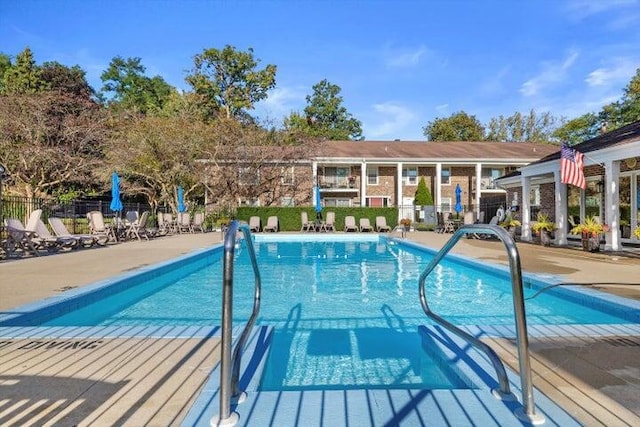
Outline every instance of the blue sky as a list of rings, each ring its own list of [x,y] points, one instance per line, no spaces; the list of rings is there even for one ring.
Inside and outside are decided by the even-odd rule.
[[[149,76],[160,75],[179,89],[189,89],[183,78],[193,65],[193,57],[207,48],[221,48],[229,44],[242,51],[251,47],[261,66],[277,64],[276,87],[253,113],[264,119],[278,123],[292,111],[302,111],[313,85],[324,79],[341,87],[345,108],[362,123],[366,140],[424,140],[422,128],[430,121],[463,110],[485,124],[493,117],[534,110],[572,119],[587,112],[598,112],[603,105],[621,98],[623,89],[640,66],[640,0],[525,0],[321,1],[189,1],[1,0],[0,5],[0,52],[14,56],[29,45],[39,63],[56,60],[66,65],[81,65],[92,87],[101,89],[100,76],[114,56],[140,57]]]

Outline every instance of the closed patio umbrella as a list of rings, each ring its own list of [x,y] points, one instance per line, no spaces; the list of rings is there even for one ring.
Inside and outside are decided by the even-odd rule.
[[[457,184],[455,189],[456,197],[455,211],[459,214],[461,211],[462,213],[463,207],[461,201],[462,190],[459,184]]]
[[[111,211],[116,212],[120,212],[123,210],[123,206],[122,202],[120,198],[120,179],[117,173],[113,171],[112,178],[112,190],[111,188],[112,195],[112,199],[110,205]]]
[[[184,202],[184,191],[182,187],[183,186],[178,186],[177,193],[177,202],[178,202],[177,206],[178,212],[182,213],[186,211],[186,208]]]
[[[316,219],[322,220],[322,212],[321,197],[319,185],[314,187],[315,197],[315,203]]]

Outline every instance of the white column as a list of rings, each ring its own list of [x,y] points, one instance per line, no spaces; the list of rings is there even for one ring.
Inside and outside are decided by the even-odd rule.
[[[436,165],[436,172],[435,181],[434,196],[436,208],[436,211],[441,211],[441,183],[442,165],[439,161]]]
[[[361,200],[360,204],[362,208],[366,206],[366,185],[368,180],[367,177],[367,166],[365,161],[363,160],[361,163],[361,179],[360,188]]]
[[[402,180],[402,173],[403,165],[401,161],[397,163],[396,192],[397,195],[396,200],[396,205],[398,209],[398,220],[401,219],[403,213],[402,210],[403,191]]]
[[[476,219],[479,219],[480,215],[480,209],[481,189],[482,167],[482,163],[477,163],[475,168],[476,176],[476,191],[475,193]]]
[[[619,185],[620,161],[612,161],[610,160],[605,163],[605,218],[604,223],[610,226],[610,231],[604,234],[606,237],[605,250],[612,250],[617,251],[621,249],[621,239],[619,213]]]
[[[530,202],[531,177],[527,176],[521,176],[521,185],[522,191],[520,207],[521,205],[521,220],[522,224],[521,231],[521,240],[526,241],[531,241],[532,239],[531,231],[530,226],[531,224]]]
[[[555,234],[556,238],[556,244],[561,245],[567,245],[567,190],[567,185],[562,183],[561,180],[560,171],[554,172],[555,190],[555,220],[556,230]]]

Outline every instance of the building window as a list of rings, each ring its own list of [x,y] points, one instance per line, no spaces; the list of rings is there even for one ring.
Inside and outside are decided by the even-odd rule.
[[[349,198],[324,198],[324,207],[350,207],[351,205],[351,199]]]
[[[367,207],[389,207],[390,205],[390,198],[385,196],[374,196],[372,197],[367,197],[365,198],[365,202]]]
[[[292,166],[288,167],[283,167],[282,170],[282,176],[281,181],[283,185],[287,185],[289,186],[294,185],[295,182],[294,177],[294,168],[295,167]]]
[[[282,198],[281,202],[281,206],[286,207],[293,207],[295,206],[294,199],[293,197],[286,196]]]
[[[452,210],[451,198],[447,197],[445,198],[441,198],[441,203],[440,210],[443,212],[451,212]]]
[[[372,166],[368,166],[367,169],[367,184],[370,185],[378,185],[378,181],[379,177],[378,172],[378,167]]]
[[[324,176],[322,177],[321,186],[325,188],[348,188],[349,183],[348,178],[350,175],[350,167],[324,167]]]
[[[447,167],[443,167],[441,170],[441,184],[444,185],[448,185],[452,182],[450,182],[451,174],[451,168]]]
[[[418,169],[417,167],[406,167],[408,168],[403,168],[402,175],[402,180],[403,184],[410,185],[417,185]]]
[[[498,188],[494,180],[501,176],[505,175],[505,170],[496,168],[483,168],[481,174],[482,175],[481,182],[481,189],[496,189]]]

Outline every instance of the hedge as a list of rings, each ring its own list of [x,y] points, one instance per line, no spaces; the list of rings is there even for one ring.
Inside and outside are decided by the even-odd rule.
[[[316,217],[315,207],[239,207],[236,212],[236,219],[248,222],[251,216],[260,216],[262,227],[267,224],[267,220],[269,216],[277,216],[279,221],[279,231],[300,231],[302,227],[301,216],[301,212],[307,212],[308,220],[313,221]],[[335,227],[338,232],[344,230],[344,220],[346,216],[354,216],[358,225],[360,218],[368,218],[372,226],[375,230],[375,218],[378,216],[384,216],[388,225],[393,228],[398,222],[398,215],[397,208],[344,207],[325,207],[322,211],[322,219],[326,218],[326,213],[330,211],[335,213]]]

